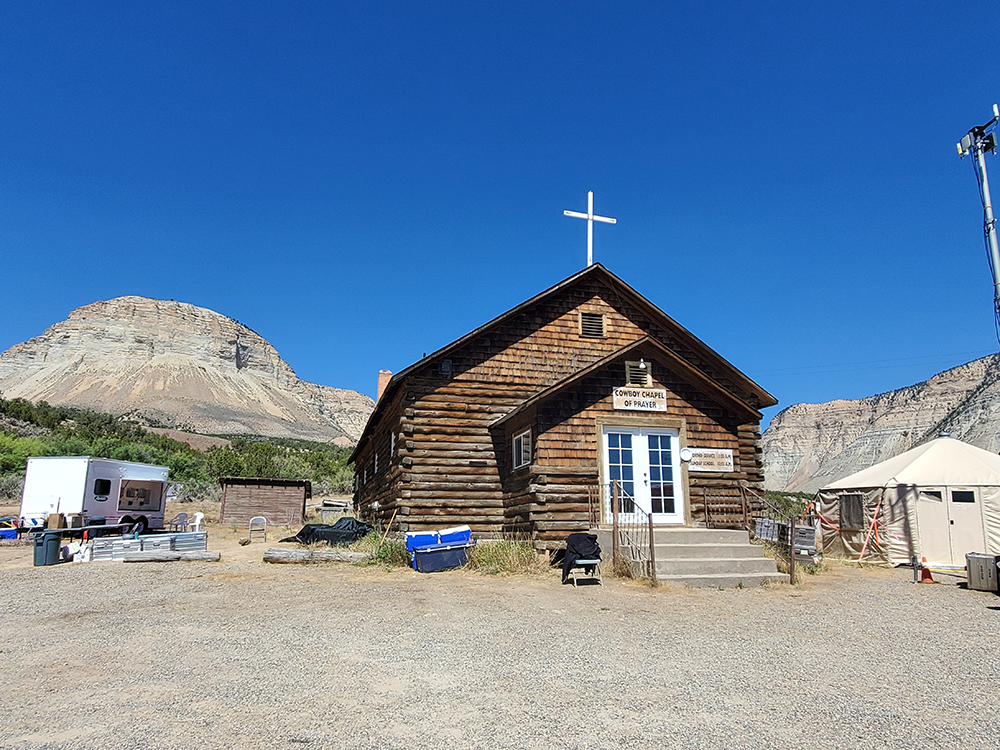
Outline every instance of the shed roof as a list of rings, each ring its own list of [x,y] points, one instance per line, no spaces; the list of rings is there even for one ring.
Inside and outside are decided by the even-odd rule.
[[[901,454],[828,485],[821,490],[856,489],[893,486],[901,484],[910,484],[918,486],[1000,486],[1000,456],[948,436],[942,436],[914,448]]]

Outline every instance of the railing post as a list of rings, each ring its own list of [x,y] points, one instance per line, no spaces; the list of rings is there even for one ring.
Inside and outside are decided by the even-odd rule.
[[[618,562],[619,530],[619,487],[617,481],[613,480],[611,484],[612,492],[612,524],[613,528],[612,543],[612,558],[613,566],[617,566]]]
[[[790,518],[789,529],[789,551],[790,555],[789,560],[789,583],[793,585],[795,584],[795,531],[796,524],[795,517],[793,514]]]
[[[649,543],[650,567],[650,574],[653,586],[657,586],[656,560],[655,555],[655,544],[653,522],[652,513],[648,517]]]

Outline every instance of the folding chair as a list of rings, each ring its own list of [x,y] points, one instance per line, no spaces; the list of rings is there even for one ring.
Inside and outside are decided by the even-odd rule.
[[[601,551],[595,534],[579,533],[573,533],[567,538],[565,555],[563,559],[562,575],[562,582],[565,583],[572,577],[574,587],[577,587],[578,577],[595,580],[603,587],[603,580],[600,567],[601,559]],[[583,575],[579,576],[579,570],[583,570]]]
[[[258,532],[262,534],[262,540],[266,542],[266,535],[267,519],[263,516],[259,516],[249,519],[248,538],[252,542],[254,533]]]

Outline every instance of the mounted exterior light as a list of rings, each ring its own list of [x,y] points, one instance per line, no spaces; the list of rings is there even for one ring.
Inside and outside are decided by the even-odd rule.
[[[639,368],[642,370],[645,370],[647,366],[646,365],[643,358],[640,358]]]

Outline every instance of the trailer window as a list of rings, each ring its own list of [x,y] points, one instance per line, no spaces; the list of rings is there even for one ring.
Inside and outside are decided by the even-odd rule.
[[[106,496],[110,494],[111,488],[111,481],[107,479],[96,479],[94,485],[94,494],[100,496]]]

